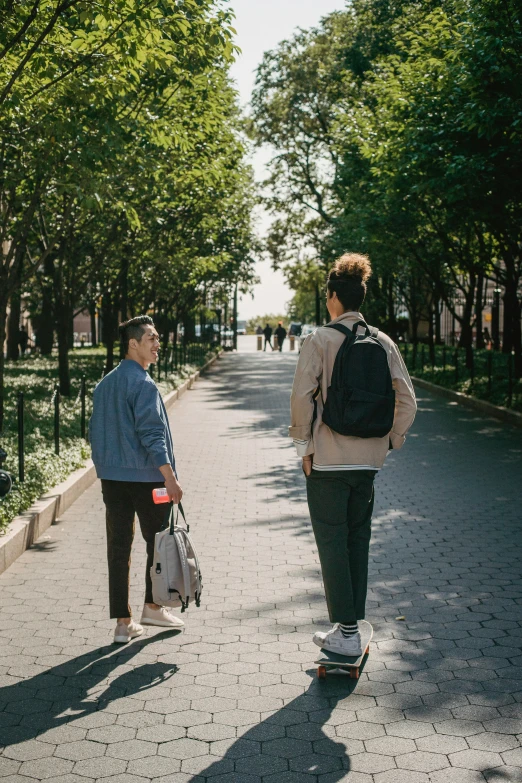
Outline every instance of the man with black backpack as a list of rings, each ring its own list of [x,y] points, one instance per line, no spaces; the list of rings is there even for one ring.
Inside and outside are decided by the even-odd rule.
[[[330,621],[334,626],[327,632],[317,632],[312,639],[321,648],[349,656],[362,654],[358,622],[365,617],[369,548],[374,495],[374,477],[384,463],[388,449],[400,449],[417,412],[413,385],[397,347],[387,335],[367,325],[359,310],[365,298],[367,281],[371,274],[370,260],[361,254],[345,254],[335,263],[328,276],[327,289],[327,308],[332,320],[327,326],[319,328],[305,340],[299,356],[291,397],[291,424],[289,431],[302,462],[307,485],[307,498],[320,560]]]

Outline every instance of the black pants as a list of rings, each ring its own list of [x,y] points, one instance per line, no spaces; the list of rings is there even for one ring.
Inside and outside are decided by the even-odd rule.
[[[107,549],[109,580],[110,618],[131,617],[132,613],[129,604],[129,584],[131,553],[135,527],[135,513],[138,517],[142,536],[146,542],[147,558],[145,577],[145,596],[144,603],[153,603],[150,569],[153,561],[155,534],[161,529],[166,513],[166,504],[154,504],[152,497],[152,490],[157,487],[164,487],[164,482],[126,482],[101,479],[102,491],[106,511]]]
[[[270,345],[270,346],[273,351],[273,347],[271,342],[271,338],[269,338],[265,337],[264,344],[264,349],[262,350],[266,351],[266,348],[267,344]]]
[[[351,624],[357,620],[364,619],[367,589],[369,548],[374,497],[374,483],[375,471],[365,470],[331,471],[313,471],[307,479],[307,497],[313,529],[318,549],[330,621]]]

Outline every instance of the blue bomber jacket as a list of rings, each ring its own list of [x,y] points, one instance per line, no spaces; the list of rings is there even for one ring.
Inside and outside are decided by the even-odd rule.
[[[167,413],[160,392],[149,374],[133,359],[124,359],[118,366],[103,378],[94,390],[93,411],[89,424],[89,434],[93,459],[98,477],[102,479],[135,482],[155,482],[164,480],[158,467],[170,463],[175,470],[172,438]]]

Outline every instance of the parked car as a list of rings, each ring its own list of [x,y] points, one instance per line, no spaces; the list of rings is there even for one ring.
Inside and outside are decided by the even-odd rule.
[[[313,325],[308,324],[304,324],[302,327],[301,332],[299,336],[299,351],[300,351],[305,340],[308,335],[314,332],[317,327]]]
[[[301,335],[302,327],[303,325],[299,322],[291,322],[289,326],[288,332],[288,336],[291,336],[298,337]]]
[[[247,322],[244,320],[238,320],[237,323],[237,334],[240,335],[246,335],[247,331]]]

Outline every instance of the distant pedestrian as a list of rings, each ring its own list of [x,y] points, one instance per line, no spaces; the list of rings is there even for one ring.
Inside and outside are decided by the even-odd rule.
[[[383,465],[388,449],[400,449],[415,416],[416,404],[412,383],[397,347],[388,336],[367,326],[359,310],[365,298],[367,280],[371,273],[369,258],[356,254],[346,254],[337,261],[329,274],[327,286],[327,308],[332,320],[328,326],[318,328],[305,339],[298,360],[291,398],[291,425],[289,429],[306,477],[308,503],[320,560],[329,616],[333,626],[328,632],[317,632],[312,639],[319,647],[342,654],[358,656],[362,653],[358,621],[365,618],[369,548],[374,497],[374,477]],[[339,349],[351,373],[340,372],[341,387],[333,389],[332,374]],[[356,381],[352,389],[345,384],[355,377]],[[359,340],[355,348],[356,335],[364,339]],[[332,404],[325,407],[330,395]]]
[[[258,325],[256,329],[255,334],[259,336],[262,335],[263,335],[263,329],[261,325]]]
[[[277,338],[278,343],[279,351],[282,352],[283,346],[284,341],[287,335],[287,331],[284,327],[281,321],[280,321],[275,331],[275,334]]]
[[[25,327],[22,325],[20,328],[18,336],[18,342],[20,349],[21,355],[24,356],[28,346],[29,336]]]
[[[267,323],[265,327],[262,332],[264,336],[265,340],[264,341],[264,349],[262,350],[266,351],[266,347],[268,343],[273,351],[274,350],[271,341],[272,336],[273,332],[272,327]]]
[[[167,413],[159,390],[146,370],[158,361],[159,337],[150,316],[139,316],[119,325],[123,359],[118,366],[102,379],[94,391],[93,412],[89,425],[89,431],[93,460],[101,482],[106,514],[110,617],[117,620],[113,641],[124,644],[144,632],[142,626],[132,620],[129,602],[129,582],[131,549],[134,535],[134,517],[138,515],[142,535],[146,542],[147,560],[145,579],[145,596],[141,624],[175,628],[183,627],[183,621],[153,601],[150,571],[153,561],[155,534],[161,529],[165,514],[165,505],[154,505],[152,494],[153,488],[166,487],[171,502],[178,503],[183,493],[176,476],[172,439]]]

